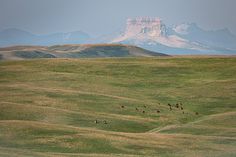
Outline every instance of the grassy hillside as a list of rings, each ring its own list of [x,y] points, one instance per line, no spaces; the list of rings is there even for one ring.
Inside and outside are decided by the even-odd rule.
[[[165,54],[159,53],[146,50],[135,46],[116,44],[93,44],[91,45],[57,45],[48,47],[38,46],[17,46],[2,48],[0,48],[0,60],[10,60],[29,59],[50,58],[85,58],[118,57],[139,57],[164,56],[168,56]]]
[[[99,156],[103,157],[120,156],[136,157],[143,156],[183,157],[196,156],[232,157],[236,155],[236,58],[211,58],[207,57],[189,58],[120,58],[98,59],[50,59],[15,61],[0,61],[0,156],[13,157],[37,156],[41,157],[50,156]]]

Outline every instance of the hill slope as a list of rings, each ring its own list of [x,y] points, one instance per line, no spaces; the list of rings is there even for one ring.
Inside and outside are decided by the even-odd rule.
[[[164,57],[166,58],[113,58],[91,59],[64,59],[9,61],[0,62],[0,157],[19,157],[72,156],[92,156],[111,157],[115,156],[136,157],[160,156],[167,157],[187,157],[191,156],[204,157],[232,157],[236,155],[236,106],[235,94],[236,84],[236,58],[189,58]],[[50,49],[62,49],[57,46]]]
[[[20,59],[46,58],[86,58],[107,57],[136,57],[140,56],[144,57],[159,56],[168,56],[168,55],[160,53],[149,51],[135,46],[116,44],[99,44],[95,45],[59,45],[47,47],[39,46],[17,46],[4,48],[0,48],[0,53],[1,59],[5,60]]]

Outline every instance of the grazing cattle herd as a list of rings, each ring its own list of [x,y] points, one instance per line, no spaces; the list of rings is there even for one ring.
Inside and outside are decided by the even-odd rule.
[[[182,114],[185,114],[184,110],[183,105],[182,103],[178,103],[171,105],[170,103],[166,104],[168,105],[170,111],[174,110],[172,109],[174,108],[178,109],[182,111]],[[137,112],[142,111],[140,112],[144,114],[146,113],[147,105],[143,105],[143,107],[137,108],[139,107],[135,107],[135,109]],[[103,124],[107,124],[109,123],[105,120],[101,121]],[[161,111],[159,109],[155,109],[156,113],[160,113]],[[126,107],[124,105],[120,105],[120,108],[123,109]],[[99,122],[97,119],[93,122],[96,124],[100,123]],[[195,115],[199,115],[199,113],[197,112],[195,112]],[[157,104],[161,105],[160,103]]]

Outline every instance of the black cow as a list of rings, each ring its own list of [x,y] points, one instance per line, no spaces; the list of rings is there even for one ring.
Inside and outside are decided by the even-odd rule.
[[[178,107],[179,109],[179,104],[178,103],[175,105],[177,109]]]

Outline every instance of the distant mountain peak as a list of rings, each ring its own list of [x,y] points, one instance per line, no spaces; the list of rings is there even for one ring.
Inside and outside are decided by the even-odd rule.
[[[23,35],[29,35],[27,36],[33,35],[33,34],[24,30],[19,29],[15,28],[10,28],[6,29],[0,32],[0,35],[6,37],[10,36],[13,37],[19,37]]]
[[[166,26],[164,22],[159,17],[155,18],[149,17],[139,17],[135,18],[128,18],[126,24],[126,28],[121,35],[118,36],[111,40],[111,43],[120,43],[137,45],[147,49],[156,51],[160,51],[165,50],[162,52],[169,53],[167,52],[173,53],[177,52],[179,53],[183,52],[198,53],[230,53],[230,54],[235,53],[234,50],[236,51],[236,37],[227,29],[211,31],[208,31],[201,28],[195,23],[183,23],[170,27]]]
[[[189,34],[189,33],[194,31],[203,30],[195,23],[183,23],[176,25],[171,29],[175,30],[173,31],[179,34],[184,35]]]
[[[116,42],[127,43],[137,45],[139,46],[144,44],[153,45],[160,44],[171,47],[185,47],[197,49],[200,46],[190,43],[188,43],[188,41],[174,34],[169,34],[166,26],[160,18],[139,17],[137,18],[131,19],[127,19],[126,25],[126,29],[122,35],[114,39],[112,42]]]

